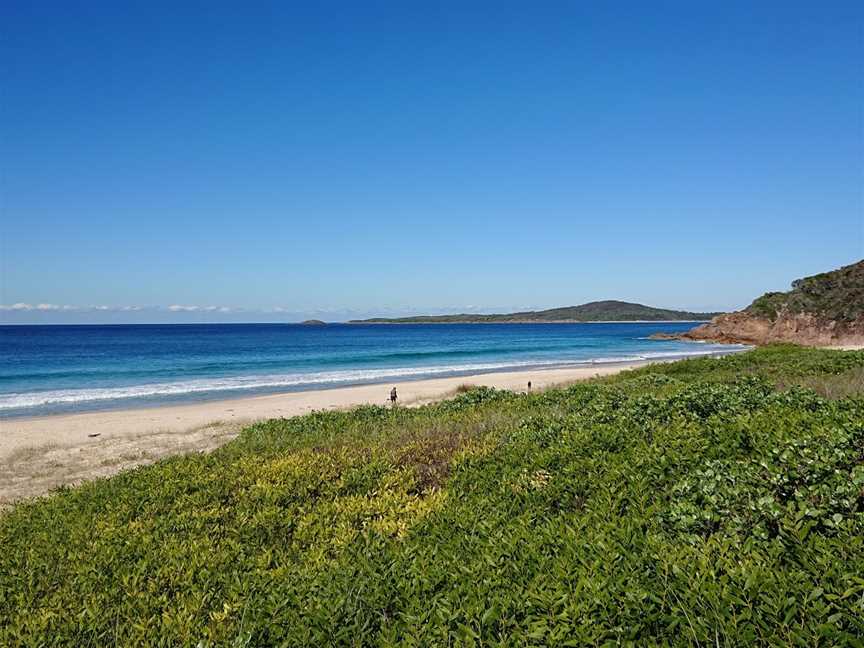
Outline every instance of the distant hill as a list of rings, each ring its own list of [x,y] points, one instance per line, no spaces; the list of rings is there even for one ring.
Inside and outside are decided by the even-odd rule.
[[[655,308],[635,303],[611,300],[592,302],[576,306],[558,308],[539,311],[528,311],[505,314],[465,314],[403,317],[399,318],[374,318],[362,320],[352,320],[351,323],[538,323],[569,322],[628,321],[707,321],[720,313],[701,313]]]
[[[864,345],[864,259],[854,264],[794,281],[791,290],[786,292],[770,292],[763,295],[742,311],[719,316],[712,321],[687,333],[682,336],[690,339],[763,344],[774,342],[789,342],[807,345]]]

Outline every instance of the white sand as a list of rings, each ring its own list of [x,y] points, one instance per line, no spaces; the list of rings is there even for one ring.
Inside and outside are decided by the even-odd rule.
[[[211,450],[235,437],[245,424],[258,420],[294,416],[315,410],[348,408],[363,404],[386,404],[392,384],[378,384],[260,396],[184,405],[48,416],[0,421],[0,508],[21,497],[42,494],[57,486],[105,476],[170,455]],[[396,383],[400,405],[416,405],[430,402],[452,394],[460,384],[469,384],[524,391],[530,379],[534,389],[612,374],[647,362],[586,367],[497,373]]]

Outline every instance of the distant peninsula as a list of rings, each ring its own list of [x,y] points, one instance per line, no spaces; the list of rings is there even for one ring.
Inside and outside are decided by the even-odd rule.
[[[474,314],[428,315],[394,318],[375,318],[359,320],[352,320],[348,323],[533,323],[608,322],[641,321],[708,321],[721,313],[704,313],[664,309],[651,307],[640,304],[613,300],[588,302],[582,305],[535,311],[528,311],[505,314]]]

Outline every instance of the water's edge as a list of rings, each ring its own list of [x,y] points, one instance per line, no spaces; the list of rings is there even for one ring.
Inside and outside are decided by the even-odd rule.
[[[712,345],[710,349],[635,354],[619,357],[603,357],[574,361],[526,362],[508,362],[437,367],[407,367],[373,370],[349,370],[338,372],[319,372],[304,374],[284,374],[149,384],[115,388],[60,390],[0,395],[0,420],[15,419],[97,411],[111,411],[229,400],[258,396],[344,388],[354,386],[410,382],[440,378],[466,377],[498,373],[595,367],[612,367],[636,363],[647,364],[653,361],[672,361],[706,356],[717,357],[745,351],[751,347],[740,345],[726,345],[719,349]]]

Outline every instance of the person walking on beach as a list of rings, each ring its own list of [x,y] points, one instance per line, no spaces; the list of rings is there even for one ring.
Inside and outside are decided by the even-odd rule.
[[[390,401],[392,406],[396,406],[397,396],[397,391],[396,387],[393,387],[390,392]]]
[[[528,391],[530,392],[532,388],[532,382],[530,381],[528,381],[527,386]]]

